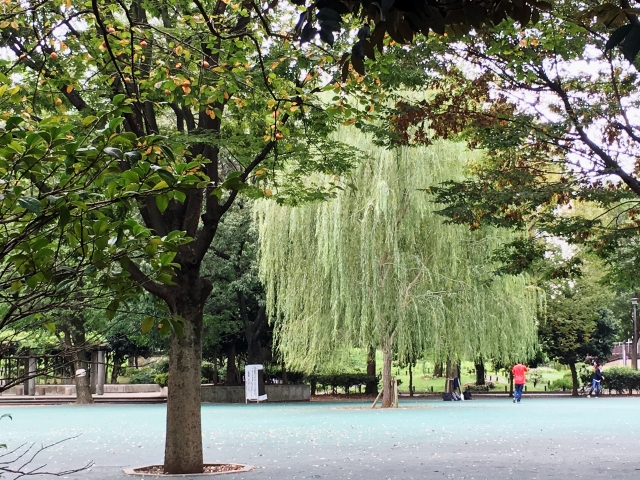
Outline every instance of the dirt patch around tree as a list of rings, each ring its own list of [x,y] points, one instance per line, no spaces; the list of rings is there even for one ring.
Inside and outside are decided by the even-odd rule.
[[[209,463],[204,465],[204,471],[201,473],[193,474],[189,474],[189,476],[209,476],[233,473],[247,472],[253,470],[254,467],[242,464],[228,463]],[[124,469],[124,473],[128,475],[139,476],[169,477],[184,476],[184,475],[169,474],[165,473],[163,465],[150,465],[148,466],[144,466]]]

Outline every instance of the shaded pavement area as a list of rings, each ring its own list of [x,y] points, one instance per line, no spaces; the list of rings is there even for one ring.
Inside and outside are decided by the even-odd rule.
[[[640,398],[531,398],[518,405],[505,398],[475,400],[468,402],[444,402],[436,400],[402,401],[399,410],[372,410],[364,403],[328,403],[237,405],[202,405],[205,462],[225,461],[250,464],[258,467],[253,472],[220,477],[234,480],[347,479],[500,479],[597,478],[640,479],[640,439],[633,434],[640,430]],[[11,448],[24,442],[51,443],[75,435],[82,435],[44,452],[37,462],[52,470],[77,467],[92,459],[96,464],[91,469],[66,478],[98,480],[150,477],[127,477],[122,472],[123,467],[162,462],[166,405],[95,405],[86,407],[68,406],[1,406],[0,414],[11,413],[14,420],[2,419],[0,440]]]

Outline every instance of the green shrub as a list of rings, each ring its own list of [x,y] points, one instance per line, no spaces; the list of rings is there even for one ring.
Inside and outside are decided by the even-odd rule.
[[[369,383],[378,382],[377,377],[364,374],[354,374],[344,374],[322,375],[311,375],[307,376],[307,381],[318,386],[318,388],[331,389],[333,393],[337,393],[337,388],[344,388],[345,391],[352,387],[365,386]]]
[[[465,383],[462,389],[464,391],[468,390],[472,392],[488,392],[496,386],[493,382],[485,382],[485,385],[477,385],[474,383]]]
[[[159,386],[164,387],[168,386],[168,378],[169,374],[167,373],[159,373],[154,376],[154,383],[157,383]]]
[[[157,374],[168,373],[169,371],[169,363],[168,359],[162,359],[158,361],[153,365],[153,369]]]
[[[153,369],[145,367],[146,368],[142,368],[133,370],[129,376],[129,384],[151,384],[155,383],[154,378],[156,373]]]
[[[201,373],[202,383],[213,383],[215,379],[215,369],[213,363],[205,361],[203,361],[201,365]]]
[[[569,374],[565,374],[562,378],[554,380],[550,385],[550,390],[572,390],[573,386],[572,378],[570,372]]]
[[[635,370],[630,367],[614,367],[603,371],[605,378],[603,381],[603,387],[619,393],[633,393],[633,390],[640,391],[640,371]]]

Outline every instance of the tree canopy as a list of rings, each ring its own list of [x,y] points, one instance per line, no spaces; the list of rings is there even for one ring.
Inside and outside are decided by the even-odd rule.
[[[260,270],[266,290],[268,312],[275,325],[275,340],[288,365],[309,370],[328,362],[336,351],[353,346],[380,345],[385,354],[384,387],[389,394],[391,353],[394,347],[401,357],[430,351],[437,360],[484,357],[510,361],[532,357],[536,335],[537,289],[527,287],[527,276],[495,276],[490,254],[510,233],[490,228],[471,233],[459,226],[446,225],[435,213],[436,206],[425,188],[428,184],[460,176],[468,154],[460,144],[441,142],[428,148],[382,149],[373,145],[370,139],[351,129],[344,129],[339,135],[361,149],[364,158],[354,172],[351,184],[333,200],[294,208],[263,202],[259,204],[260,238]]]

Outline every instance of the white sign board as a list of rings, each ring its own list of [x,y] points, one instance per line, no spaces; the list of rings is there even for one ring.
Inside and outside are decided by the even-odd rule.
[[[260,387],[259,383],[260,377],[259,372],[263,369],[263,365],[245,365],[245,395],[246,403],[250,401],[254,401],[258,402],[267,400],[267,394],[260,395]]]

